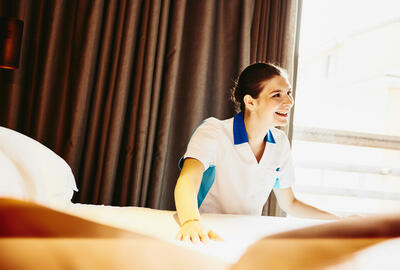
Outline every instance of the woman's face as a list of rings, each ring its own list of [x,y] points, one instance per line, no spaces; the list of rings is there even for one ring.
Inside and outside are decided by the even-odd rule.
[[[263,88],[260,94],[257,99],[253,99],[254,103],[253,111],[252,115],[256,116],[258,121],[262,121],[266,126],[283,126],[288,124],[288,120],[289,114],[294,102],[292,95],[291,86],[287,79],[282,76],[275,76],[270,79],[263,82]]]

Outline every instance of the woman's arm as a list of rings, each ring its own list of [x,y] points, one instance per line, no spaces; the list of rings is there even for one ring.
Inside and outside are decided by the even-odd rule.
[[[325,219],[341,219],[337,216],[332,214],[314,207],[305,203],[301,201],[296,198],[291,187],[287,188],[279,189],[274,189],[274,192],[277,198],[279,205],[283,210],[291,215],[298,217],[306,218]]]
[[[174,194],[176,207],[178,216],[181,223],[182,224],[190,220],[199,220],[200,216],[198,208],[197,195],[201,182],[204,169],[203,164],[199,161],[195,159],[191,158],[186,158],[176,185]]]
[[[181,228],[177,236],[177,240],[190,240],[193,242],[197,242],[201,241],[206,242],[210,239],[215,240],[221,240],[221,238],[215,233],[204,226],[200,221],[200,215],[198,207],[197,195],[199,190],[204,170],[204,167],[202,163],[196,159],[190,158],[186,158],[176,185],[174,194],[177,213],[181,224]]]

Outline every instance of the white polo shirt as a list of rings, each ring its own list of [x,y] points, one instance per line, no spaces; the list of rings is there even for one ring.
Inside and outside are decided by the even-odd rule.
[[[208,118],[196,129],[189,142],[186,153],[179,163],[182,168],[184,158],[192,157],[198,160],[203,164],[205,169],[198,195],[198,202],[200,213],[219,213],[253,215],[262,215],[262,210],[272,188],[286,188],[292,186],[294,182],[294,173],[289,142],[285,134],[276,128],[269,130],[265,138],[267,143],[262,158],[258,163],[250,147],[242,113],[238,113],[235,117],[225,120],[219,120],[215,118]]]

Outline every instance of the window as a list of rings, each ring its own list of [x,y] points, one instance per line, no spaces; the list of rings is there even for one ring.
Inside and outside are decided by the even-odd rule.
[[[400,207],[400,15],[400,2],[396,0],[370,1],[360,0],[347,1],[313,0],[304,0],[302,9],[299,48],[299,55],[292,149],[296,170],[296,183],[294,189],[298,198],[324,209],[342,214],[363,213],[367,214],[398,211]]]

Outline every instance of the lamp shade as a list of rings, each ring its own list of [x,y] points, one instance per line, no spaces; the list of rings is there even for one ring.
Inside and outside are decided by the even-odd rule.
[[[0,17],[0,68],[13,69],[18,68],[19,64],[20,53],[22,37],[23,29],[23,21],[19,20],[15,18],[5,17]]]

